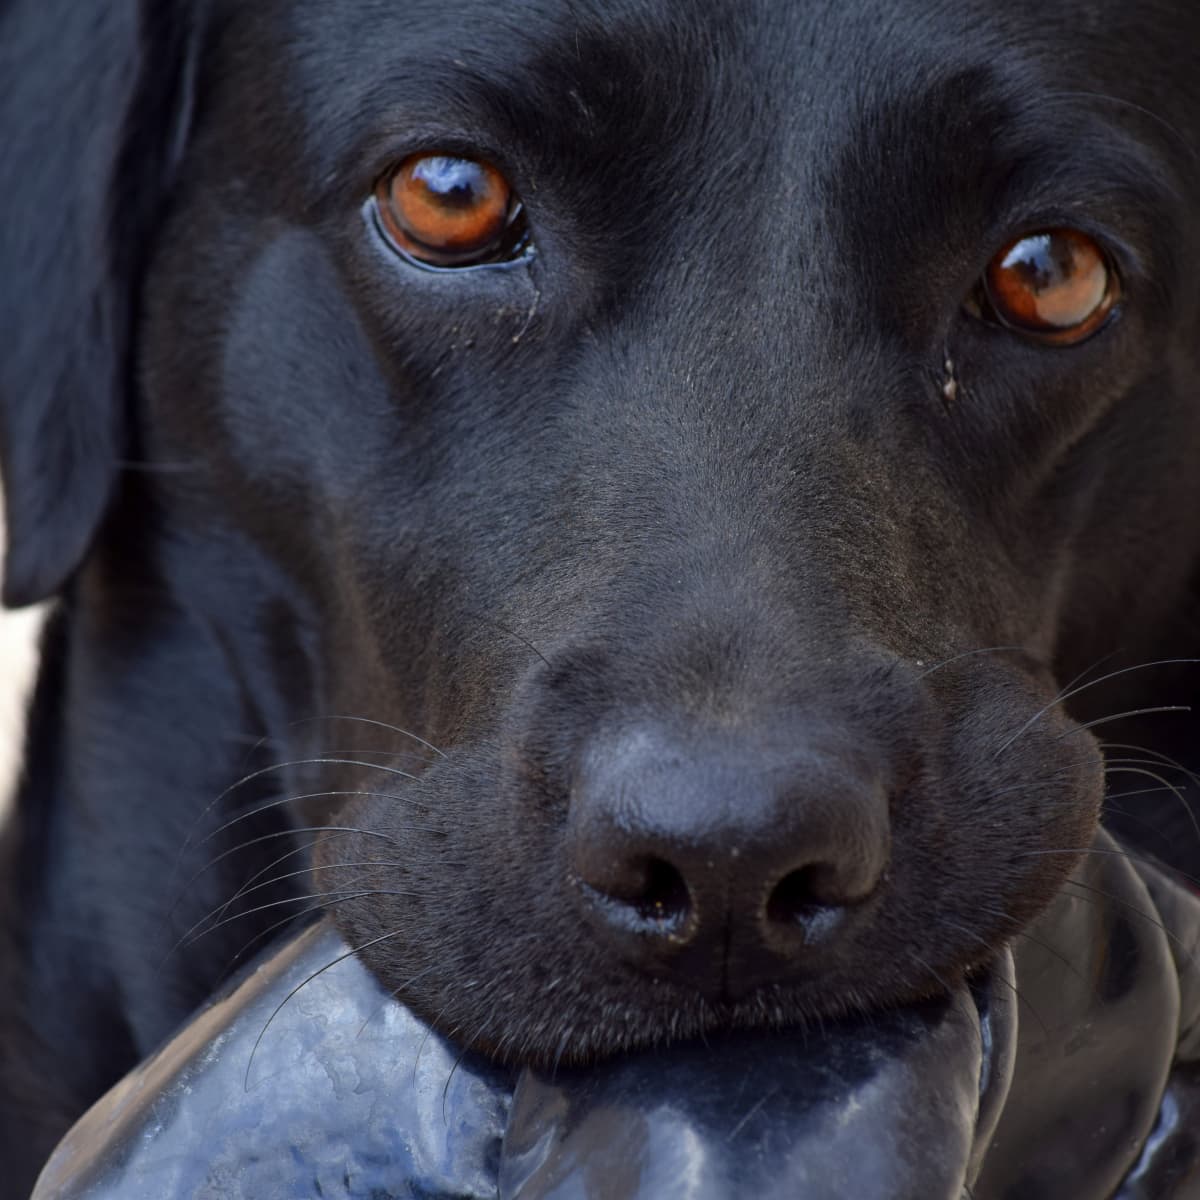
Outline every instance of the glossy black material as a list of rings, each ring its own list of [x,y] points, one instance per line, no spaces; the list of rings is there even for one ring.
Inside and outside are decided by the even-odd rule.
[[[1048,911],[1017,944],[1020,1031],[1011,1102],[1005,1107],[976,1190],[976,1200],[1108,1200],[1153,1129],[1178,1039],[1180,998],[1176,967],[1152,899],[1133,861],[1102,837]]]
[[[779,1200],[801,1197],[852,1197],[856,1200],[959,1200],[968,1171],[979,1118],[982,1052],[979,1015],[966,988],[949,1000],[883,1016],[813,1038],[742,1036],[612,1063],[595,1071],[565,1073],[552,1080],[527,1072],[518,1082],[498,1190],[502,1200],[619,1200],[631,1197],[713,1200],[731,1196]],[[996,1017],[1010,1029],[1012,1013],[1004,1003]],[[1001,1057],[1000,1070],[1006,1083],[1010,1063]]]
[[[983,980],[940,1001],[821,1031],[737,1035],[616,1061],[588,1071],[511,1075],[456,1050],[385,993],[325,923],[314,927],[274,953],[94,1107],[63,1141],[42,1176],[33,1200],[173,1200],[189,1196],[291,1200],[295,1197],[498,1197],[502,1200],[718,1200],[729,1197],[823,1200],[959,1200],[967,1183],[975,1200],[1198,1200],[1200,1196],[1200,987],[1191,955],[1200,935],[1200,900],[1148,864],[1133,861],[1103,835],[1050,910],[1016,946],[1016,983],[1007,957]]]
[[[1157,1123],[1139,1159],[1113,1200],[1197,1200],[1200,1196],[1200,967],[1196,956],[1200,943],[1200,905],[1194,890],[1158,871],[1142,866],[1140,872],[1167,935],[1166,941],[1178,970],[1181,1017],[1175,1063],[1160,1106]]]
[[[181,1200],[198,1196],[224,1200],[296,1200],[300,1197],[375,1198],[493,1197],[512,1081],[484,1064],[466,1059],[386,994],[327,924],[306,931],[258,966],[233,993],[207,1009],[89,1111],[64,1139],[39,1180],[35,1195],[43,1200]],[[331,965],[294,992],[310,974]]]

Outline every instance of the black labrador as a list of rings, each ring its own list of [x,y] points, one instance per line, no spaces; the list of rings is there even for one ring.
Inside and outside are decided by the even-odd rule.
[[[837,0],[509,0],[107,0],[0,0],[0,427],[10,540],[3,595],[16,606],[55,595],[5,862],[0,991],[0,1195],[19,1197],[66,1126],[274,931],[324,905],[389,989],[460,1043],[513,1062],[584,1061],[725,1026],[776,1027],[937,993],[985,962],[1055,895],[1089,841],[1107,789],[1126,835],[1178,864],[1195,856],[1187,769],[1200,761],[1185,713],[1200,645],[1200,9],[1190,0]]]

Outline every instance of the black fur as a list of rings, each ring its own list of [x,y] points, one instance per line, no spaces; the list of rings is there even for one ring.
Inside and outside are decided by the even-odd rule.
[[[1197,689],[1186,666],[1137,670],[1053,705],[1075,675],[1200,654],[1196,568],[1200,534],[1200,11],[1192,2],[868,0],[824,4],[425,0],[110,1],[0,0],[0,432],[10,539],[4,597],[17,604],[56,594],[15,818],[7,834],[0,986],[0,1195],[20,1197],[65,1125],[208,994],[247,945],[326,896],[345,932],[370,963],[406,1003],[464,1042],[512,1060],[583,1059],[717,1026],[782,1024],[926,995],[978,965],[1041,909],[1089,840],[1103,794],[1101,747],[1074,723],[1188,700]],[[431,148],[495,161],[523,198],[535,252],[514,265],[435,274],[389,251],[366,210],[375,180],[407,155]],[[967,311],[988,259],[1022,230],[1079,227],[1108,248],[1123,287],[1116,319],[1078,347],[1039,346]],[[734,906],[691,960],[647,963],[579,886],[628,801],[636,836],[708,860],[704,885]],[[839,855],[873,855],[871,896],[828,950],[767,960],[739,948],[736,911],[758,895],[725,850],[786,856],[817,827]],[[1123,833],[1181,865],[1196,853],[1189,816],[1171,792],[1114,804]],[[1158,713],[1095,731],[1198,765],[1185,714]],[[1157,786],[1125,768],[1188,779],[1138,751],[1113,749],[1110,792]]]

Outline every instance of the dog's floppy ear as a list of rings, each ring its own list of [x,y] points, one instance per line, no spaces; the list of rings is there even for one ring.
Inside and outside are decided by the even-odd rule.
[[[192,0],[0,0],[0,454],[8,532],[3,598],[7,605],[29,604],[59,590],[87,552],[111,495],[125,443],[125,420],[131,376],[131,328],[142,255],[186,134],[200,12]]]

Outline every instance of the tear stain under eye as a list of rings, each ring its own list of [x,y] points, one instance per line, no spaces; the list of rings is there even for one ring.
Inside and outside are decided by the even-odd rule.
[[[531,280],[530,285],[533,291],[533,298],[523,323],[520,328],[511,338],[511,345],[517,345],[531,325],[537,313],[541,300],[541,293],[536,283]]]

